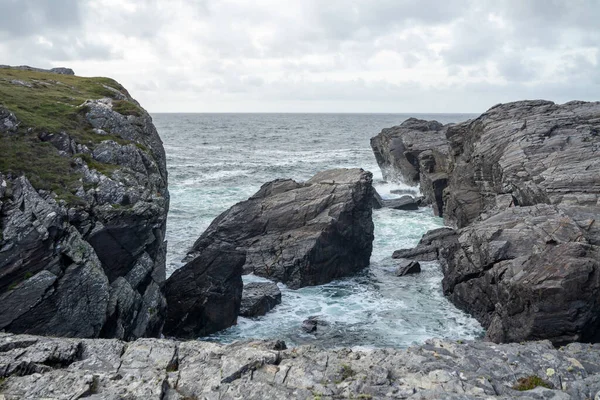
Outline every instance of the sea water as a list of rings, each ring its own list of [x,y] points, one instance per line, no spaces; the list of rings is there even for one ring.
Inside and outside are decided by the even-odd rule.
[[[392,198],[391,190],[401,188],[419,192],[400,183],[384,183],[368,141],[383,128],[399,124],[410,116],[447,123],[464,121],[474,115],[456,114],[414,115],[394,114],[154,114],[153,118],[166,149],[171,203],[167,226],[168,253],[167,258],[167,276],[183,265],[181,261],[190,247],[215,217],[237,202],[245,200],[256,192],[263,183],[278,178],[291,178],[302,182],[319,171],[334,168],[362,168],[373,172],[375,187],[383,197]],[[265,316],[254,319],[239,317],[237,325],[204,339],[226,342],[242,339],[283,339],[288,345],[311,344],[324,346],[405,347],[435,337],[454,339],[472,339],[482,335],[482,328],[475,320],[457,309],[443,297],[441,285],[442,273],[437,262],[422,263],[421,274],[396,277],[390,256],[396,249],[414,247],[427,230],[443,226],[442,219],[435,217],[430,208],[422,208],[417,211],[374,210],[375,237],[370,266],[358,275],[338,280],[325,285],[292,290],[280,283],[282,303]],[[329,326],[311,335],[301,330],[302,320],[315,315],[328,322]],[[261,277],[245,276],[244,281],[262,281]]]

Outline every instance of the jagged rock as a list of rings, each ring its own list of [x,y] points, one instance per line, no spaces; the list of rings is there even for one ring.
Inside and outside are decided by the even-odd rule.
[[[443,212],[442,199],[442,192],[444,187],[439,184],[443,181],[448,162],[448,146],[445,134],[450,125],[443,125],[436,121],[426,121],[413,118],[409,118],[400,125],[390,128],[383,129],[379,134],[371,139],[371,145],[376,159],[381,169],[385,180],[396,181],[415,186],[419,183],[424,195],[425,203],[433,205],[435,214],[441,216]],[[420,173],[426,170],[426,174]],[[428,181],[433,180],[434,184]]]
[[[423,133],[419,145],[419,169],[400,161],[394,165],[407,171],[403,175],[417,176],[424,193],[442,193],[437,198],[447,224],[461,229],[455,233],[439,231],[425,237],[415,249],[396,251],[394,257],[428,260],[439,259],[444,273],[444,291],[456,305],[474,315],[487,329],[487,338],[498,342],[548,339],[557,344],[580,340],[600,342],[600,316],[597,294],[600,290],[600,226],[596,223],[600,210],[600,180],[597,173],[600,163],[596,154],[600,144],[600,103],[572,102],[561,105],[542,100],[517,102],[495,106],[474,120],[443,127],[447,140],[447,161],[439,161],[435,148],[426,149],[432,135]],[[418,140],[418,135],[406,126],[395,140]],[[433,168],[422,168],[432,156],[434,163]]]
[[[361,169],[336,169],[318,173],[306,183],[298,183],[292,180],[277,180],[264,184],[258,192],[248,200],[237,204],[216,218],[191,249],[186,260],[192,259],[208,247],[217,245],[221,242],[232,243],[246,254],[244,273],[250,273],[287,284],[291,288],[328,283],[334,279],[357,272],[368,265],[372,249],[373,229],[371,201],[373,196],[372,174]]]
[[[7,400],[22,398],[48,398],[65,399],[79,396],[100,399],[144,399],[237,398],[252,399],[279,398],[302,399],[320,397],[326,398],[473,399],[591,399],[600,394],[600,345],[572,344],[558,350],[547,341],[503,345],[481,342],[454,342],[431,340],[422,345],[406,349],[322,349],[311,345],[286,350],[279,342],[238,342],[228,345],[197,341],[182,342],[156,339],[141,339],[128,343],[115,340],[59,339],[20,335],[0,334],[0,376],[4,379],[0,391]],[[555,389],[540,388],[524,391],[513,390],[519,379],[537,376]]]
[[[409,259],[419,261],[432,261],[440,259],[440,251],[450,247],[448,243],[454,243],[455,230],[445,227],[429,231],[423,236],[417,246],[412,249],[405,249],[397,250],[393,253],[392,258],[397,259]]]
[[[215,240],[216,241],[204,247],[196,257],[172,274],[167,281],[165,291],[168,307],[164,330],[165,335],[189,338],[194,338],[207,335],[229,327],[235,324],[239,315],[243,286],[241,275],[246,257],[244,253],[228,242]]]
[[[314,333],[318,331],[320,326],[321,327],[328,327],[330,324],[320,316],[311,316],[302,322],[302,330],[307,333]]]
[[[538,206],[510,208],[461,230],[458,236],[454,236],[455,243],[446,247],[443,284],[445,292],[456,305],[474,315],[487,329],[487,337],[496,342],[522,341],[534,338],[547,338],[557,345],[575,341],[600,342],[600,300],[597,295],[600,291],[600,247],[590,244],[585,226],[578,225],[573,218],[556,206],[538,205]]]
[[[3,133],[8,132],[15,133],[19,125],[19,122],[14,114],[5,108],[0,105],[0,134]]]
[[[255,317],[264,315],[276,306],[281,303],[281,292],[276,284],[271,282],[251,282],[243,286],[242,298],[239,315],[246,317]]]
[[[396,263],[397,267],[396,272],[395,271],[396,276],[403,276],[409,274],[415,274],[421,272],[421,267],[418,261],[403,259],[401,259]]]
[[[158,336],[161,332],[166,306],[162,290],[165,279],[165,259],[166,245],[164,238],[169,201],[164,150],[151,118],[119,84],[108,79],[85,79],[85,85],[78,88],[63,83],[58,75],[46,75],[42,84],[34,84],[29,90],[40,90],[40,102],[56,103],[53,95],[59,96],[61,101],[77,101],[65,115],[40,111],[35,125],[28,119],[19,117],[19,113],[31,105],[16,93],[12,102],[23,102],[13,112],[6,110],[18,135],[0,134],[0,148],[12,162],[2,164],[4,170],[0,174],[0,292],[0,331],[80,337],[115,337],[129,340],[144,336]],[[33,154],[40,155],[25,168],[19,168],[20,158],[7,153],[18,144],[22,150],[37,147]],[[113,98],[78,100],[84,96],[98,97],[97,91],[84,92],[91,85],[114,94]],[[21,71],[37,71],[33,77],[19,72],[20,80],[37,83],[46,71],[23,67]],[[123,115],[112,108],[117,106],[136,110],[136,115]],[[104,134],[91,138],[93,127],[103,130]],[[67,69],[51,70],[55,74],[70,73]],[[4,69],[0,68],[0,85],[7,84],[2,76]],[[63,100],[70,89],[73,100]],[[68,78],[78,85],[78,78]],[[67,128],[56,130],[58,124]]]

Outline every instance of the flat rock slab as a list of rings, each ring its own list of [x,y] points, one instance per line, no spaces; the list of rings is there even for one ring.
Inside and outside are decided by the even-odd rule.
[[[246,317],[256,317],[264,315],[271,310],[277,305],[281,303],[281,292],[276,284],[271,282],[252,282],[244,285],[242,294],[242,298],[239,315]]]
[[[275,398],[304,399],[383,398],[406,399],[570,399],[574,400],[593,399],[600,394],[600,345],[574,343],[557,350],[548,341],[498,345],[487,342],[472,342],[429,340],[425,344],[407,349],[350,350],[346,348],[326,350],[309,345],[285,350],[281,342],[250,341],[223,345],[217,343],[196,341],[183,342],[161,339],[142,339],[132,342],[123,342],[118,340],[60,339],[20,335],[0,334],[0,394],[7,400],[37,398],[60,399],[86,398],[97,399],[256,399]],[[519,378],[536,377],[553,387],[521,391],[513,389]]]

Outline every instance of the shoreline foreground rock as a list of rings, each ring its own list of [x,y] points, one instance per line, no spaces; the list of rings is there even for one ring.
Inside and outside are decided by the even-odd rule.
[[[391,171],[408,183],[419,182],[426,199],[455,231],[445,228],[427,233],[417,248],[396,251],[394,257],[426,261],[439,258],[444,274],[443,287],[445,293],[454,304],[476,317],[487,330],[487,338],[496,342],[518,342],[528,340],[548,339],[557,345],[577,341],[600,342],[600,204],[600,159],[597,155],[600,145],[600,103],[572,102],[561,105],[539,100],[497,105],[475,119],[459,124],[442,125],[434,121],[409,120],[398,127],[385,130],[371,141],[382,170]]]
[[[335,279],[353,274],[368,266],[372,249],[373,228],[371,201],[373,197],[372,174],[361,169],[334,169],[318,173],[303,184],[289,179],[280,179],[264,184],[257,193],[245,201],[238,203],[217,217],[195,243],[186,257],[187,264],[179,269],[167,280],[166,291],[168,314],[164,332],[170,336],[193,338],[222,330],[236,323],[242,295],[242,274],[252,274],[287,284],[291,289],[327,283]]]
[[[575,343],[557,350],[548,341],[498,345],[487,342],[459,342],[431,340],[422,345],[405,349],[374,349],[370,350],[326,349],[306,345],[288,350],[281,341],[259,341],[239,342],[227,345],[193,340],[185,342],[162,339],[141,339],[131,342],[108,339],[62,339],[0,333],[0,396],[7,400],[40,398],[55,399],[89,398],[110,400],[125,399],[263,399],[267,398],[282,399],[348,398],[381,399],[385,398],[434,400],[443,399],[569,399],[573,400],[596,399],[600,394],[600,344],[594,345]]]
[[[86,78],[74,76],[72,69],[61,68],[48,71],[26,67],[13,68],[0,66],[0,331],[74,337],[104,337],[131,340],[139,337],[160,335],[166,308],[162,289],[165,278],[165,230],[169,199],[164,148],[150,116],[120,84],[109,78]]]

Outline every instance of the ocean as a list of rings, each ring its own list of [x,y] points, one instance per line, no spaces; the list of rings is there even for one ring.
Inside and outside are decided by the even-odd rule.
[[[290,178],[303,182],[319,171],[339,167],[349,168],[360,167],[373,173],[375,187],[383,197],[392,197],[390,190],[407,186],[384,182],[370,147],[369,139],[384,128],[397,125],[411,116],[424,119],[435,119],[443,123],[460,122],[476,116],[467,114],[158,114],[152,114],[153,119],[166,149],[171,203],[167,226],[168,253],[167,258],[167,276],[183,265],[181,261],[189,248],[214,218],[234,204],[251,196],[266,182],[278,178]],[[414,247],[426,231],[443,226],[443,219],[433,216],[431,208],[422,208],[417,211],[374,210],[375,240],[369,268],[356,276],[345,278],[320,286],[291,290],[280,284],[282,303],[264,317],[253,319],[240,317],[236,326],[202,339],[224,342],[246,339],[282,339],[289,345],[310,344],[327,347],[407,347],[433,337],[452,339],[472,339],[482,336],[483,330],[479,323],[455,307],[443,296],[441,286],[442,273],[437,262],[422,263],[422,273],[396,278],[390,256],[395,249]],[[323,334],[306,334],[301,330],[302,320],[317,314],[330,324]],[[246,276],[243,281],[260,281],[264,278]]]

